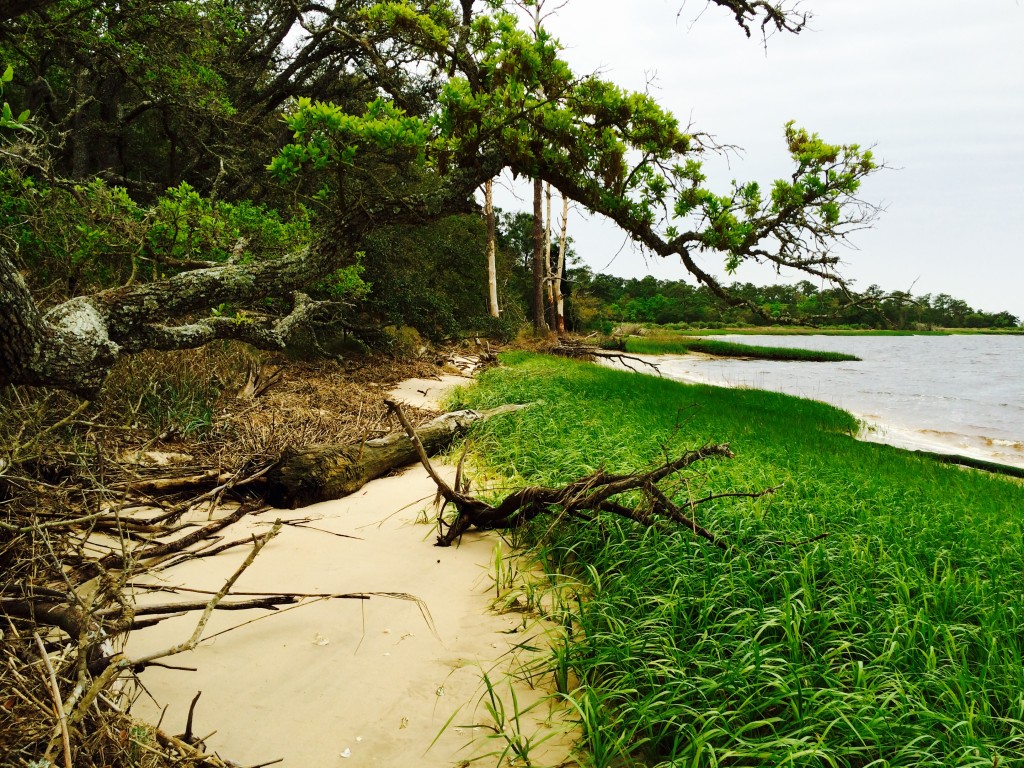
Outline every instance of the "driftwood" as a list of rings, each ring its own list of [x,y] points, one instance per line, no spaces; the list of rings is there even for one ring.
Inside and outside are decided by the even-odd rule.
[[[592,362],[603,360],[615,361],[627,369],[639,373],[645,368],[650,369],[660,377],[662,373],[658,365],[633,355],[626,354],[624,350],[611,350],[590,345],[567,338],[562,338],[557,345],[550,348],[549,352],[553,355]],[[641,368],[635,367],[631,363],[637,364]]]
[[[259,514],[269,508],[257,503],[245,503],[225,516],[172,541],[136,549],[127,554],[117,551],[111,551],[98,561],[100,568],[108,570],[125,568],[128,563],[160,558],[179,553],[238,521],[248,514]],[[92,564],[86,562],[82,569],[87,570]]]
[[[693,464],[713,457],[732,458],[733,454],[727,444],[709,445],[690,451],[647,472],[619,475],[598,471],[558,488],[531,486],[512,492],[495,506],[467,494],[458,475],[453,489],[433,470],[428,457],[399,406],[391,405],[410,437],[422,463],[437,485],[439,495],[456,509],[456,517],[449,524],[443,520],[444,506],[439,510],[437,546],[450,547],[468,528],[489,529],[509,529],[517,527],[554,508],[569,517],[588,519],[597,511],[611,512],[646,526],[667,523],[686,527],[696,535],[723,550],[728,550],[729,546],[690,517],[659,488],[657,483]],[[688,506],[691,510],[700,504],[725,496],[757,498],[774,492],[779,488],[773,487],[758,492],[718,494],[690,501]],[[639,491],[645,500],[638,507],[628,507],[613,498],[628,491]]]
[[[266,500],[279,507],[295,508],[322,501],[340,498],[358,490],[369,481],[415,461],[419,454],[405,431],[397,431],[380,438],[353,445],[337,446],[313,446],[284,452],[280,460],[267,474]],[[422,426],[413,433],[429,455],[441,451],[466,432],[473,423],[528,407],[524,405],[506,405],[485,411],[466,410],[447,413]]]
[[[1024,468],[955,454],[946,454],[917,450],[914,454],[942,463],[956,465],[987,472],[1019,478],[1024,478]]]
[[[111,484],[111,490],[130,490],[138,494],[169,495],[215,485],[226,482],[232,476],[217,469],[211,469],[196,474],[148,479],[137,479]]]

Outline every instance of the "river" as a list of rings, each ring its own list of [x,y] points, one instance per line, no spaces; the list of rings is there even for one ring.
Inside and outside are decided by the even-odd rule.
[[[866,423],[861,438],[908,448],[959,454],[1024,467],[1024,336],[968,335],[932,336],[810,336],[726,335],[713,338],[760,346],[793,347],[849,353],[862,358],[860,362],[827,363],[787,362],[713,357],[697,354],[658,358],[663,375],[685,381],[777,391],[827,402],[849,411]]]

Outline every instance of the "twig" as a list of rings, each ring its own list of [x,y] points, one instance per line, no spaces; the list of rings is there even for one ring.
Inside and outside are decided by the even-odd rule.
[[[246,610],[260,608],[275,610],[276,606],[293,604],[301,598],[284,594],[230,602],[222,601],[215,606],[215,610]],[[209,601],[188,601],[184,602],[135,607],[135,617],[177,613],[205,609]]]
[[[185,731],[182,738],[186,743],[195,744],[193,733],[193,720],[195,708],[202,693],[200,690],[192,700],[188,712]]]
[[[214,556],[229,549],[249,543],[252,539],[247,538],[226,542],[222,544],[213,546],[216,542],[211,543],[212,548],[206,548],[184,552],[178,557],[159,565],[160,570],[167,570],[177,565],[190,560]]]
[[[36,530],[67,527],[89,522],[105,517],[108,514],[105,510],[100,512],[93,513],[75,518],[65,518],[47,522],[34,521],[32,524],[24,526],[17,526],[0,520],[0,527],[7,530],[17,533],[28,533]]]
[[[259,597],[321,598],[332,599],[358,599],[362,600],[369,599],[368,595],[376,593],[300,593],[256,592],[233,592],[232,596]],[[210,595],[217,594],[212,591],[182,586],[173,587],[161,585],[138,584],[133,586],[138,589],[144,589],[161,592],[186,592]]]
[[[342,538],[351,539],[360,541],[364,540],[360,537],[339,533],[310,525],[311,520],[295,520],[293,521],[284,521],[282,524],[301,529],[315,531]]]
[[[174,736],[173,736],[157,728],[153,732],[158,742],[165,748],[173,749],[179,753],[184,761],[193,761],[218,768],[225,768],[228,764],[215,755],[208,755],[195,747]]]
[[[194,649],[198,645],[205,627],[213,611],[241,575],[251,564],[262,548],[279,533],[281,526],[279,521],[264,537],[254,538],[254,547],[244,562],[209,601],[197,624],[196,629],[188,640],[164,650],[152,653],[137,659],[129,659],[123,656],[117,661],[108,665],[94,681],[88,692],[84,695],[69,718],[71,723],[76,723],[82,719],[96,697],[101,692],[124,670],[144,667],[148,662]]]
[[[709,495],[689,502],[691,509],[697,506],[710,501],[723,498],[750,498],[755,499],[763,497],[767,495],[772,495],[783,487],[783,483],[755,492],[727,492]]]
[[[91,400],[85,400],[70,414],[63,419],[41,430],[32,436],[30,440],[24,444],[15,446],[10,452],[12,459],[12,463],[19,461],[23,452],[38,444],[41,438],[70,423],[87,408],[91,404]]]
[[[405,430],[419,457],[421,462],[445,499],[454,503],[461,495],[451,489],[432,467],[426,452],[415,430],[405,415],[400,404],[393,400],[387,399],[384,404],[395,414],[401,425]]]
[[[659,502],[673,520],[689,528],[697,535],[705,539],[723,551],[729,551],[729,546],[717,539],[714,535],[691,519],[682,514],[678,508],[653,482],[647,489],[652,496]]]
[[[66,768],[73,768],[67,720],[62,699],[54,670],[42,641],[37,632],[32,633],[48,675],[49,687],[54,700],[55,710],[58,717],[60,730],[63,742],[64,755]]]
[[[279,520],[266,535],[255,539],[253,548],[245,560],[208,603],[191,637],[186,641],[161,651],[133,660],[129,666],[136,667],[152,660],[166,657],[194,649],[198,644],[206,625],[217,606],[228,593],[241,574],[250,566],[263,547],[280,532],[282,525]]]
[[[230,514],[172,542],[134,551],[130,553],[131,558],[137,560],[149,559],[179,552],[183,549],[236,522],[246,515],[252,513],[257,514],[270,508],[265,506],[254,508],[243,504]],[[98,562],[102,567],[108,569],[115,569],[124,568],[128,560],[126,556],[111,551]]]

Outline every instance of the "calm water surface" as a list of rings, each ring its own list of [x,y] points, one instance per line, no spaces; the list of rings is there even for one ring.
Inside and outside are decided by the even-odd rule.
[[[715,358],[699,355],[664,358],[660,368],[666,376],[689,381],[772,390],[828,402],[849,411],[868,422],[865,438],[912,448],[965,454],[1024,467],[1024,336],[729,336],[713,337],[753,345],[805,348],[849,353],[862,358],[861,362],[831,363],[787,362]]]

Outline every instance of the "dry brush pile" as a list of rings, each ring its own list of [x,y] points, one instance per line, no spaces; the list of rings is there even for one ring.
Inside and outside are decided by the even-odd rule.
[[[224,599],[231,586],[189,602],[137,611],[130,596],[133,580],[178,559],[209,556],[230,547],[248,548],[250,563],[276,529],[262,536],[228,540],[222,531],[243,517],[266,510],[260,486],[266,471],[286,446],[363,441],[390,431],[384,399],[390,386],[405,378],[438,374],[437,363],[380,360],[358,367],[333,362],[305,363],[259,360],[241,347],[227,347],[168,355],[143,355],[123,363],[97,401],[85,402],[64,393],[9,387],[0,392],[0,766],[95,766],[226,765],[219,756],[206,754],[191,732],[177,735],[132,720],[130,678],[146,665],[190,647],[213,609],[294,602],[305,596],[283,595]],[[196,635],[145,659],[126,659],[119,651],[128,632],[182,610],[196,613]],[[435,414],[411,409],[417,424]]]

